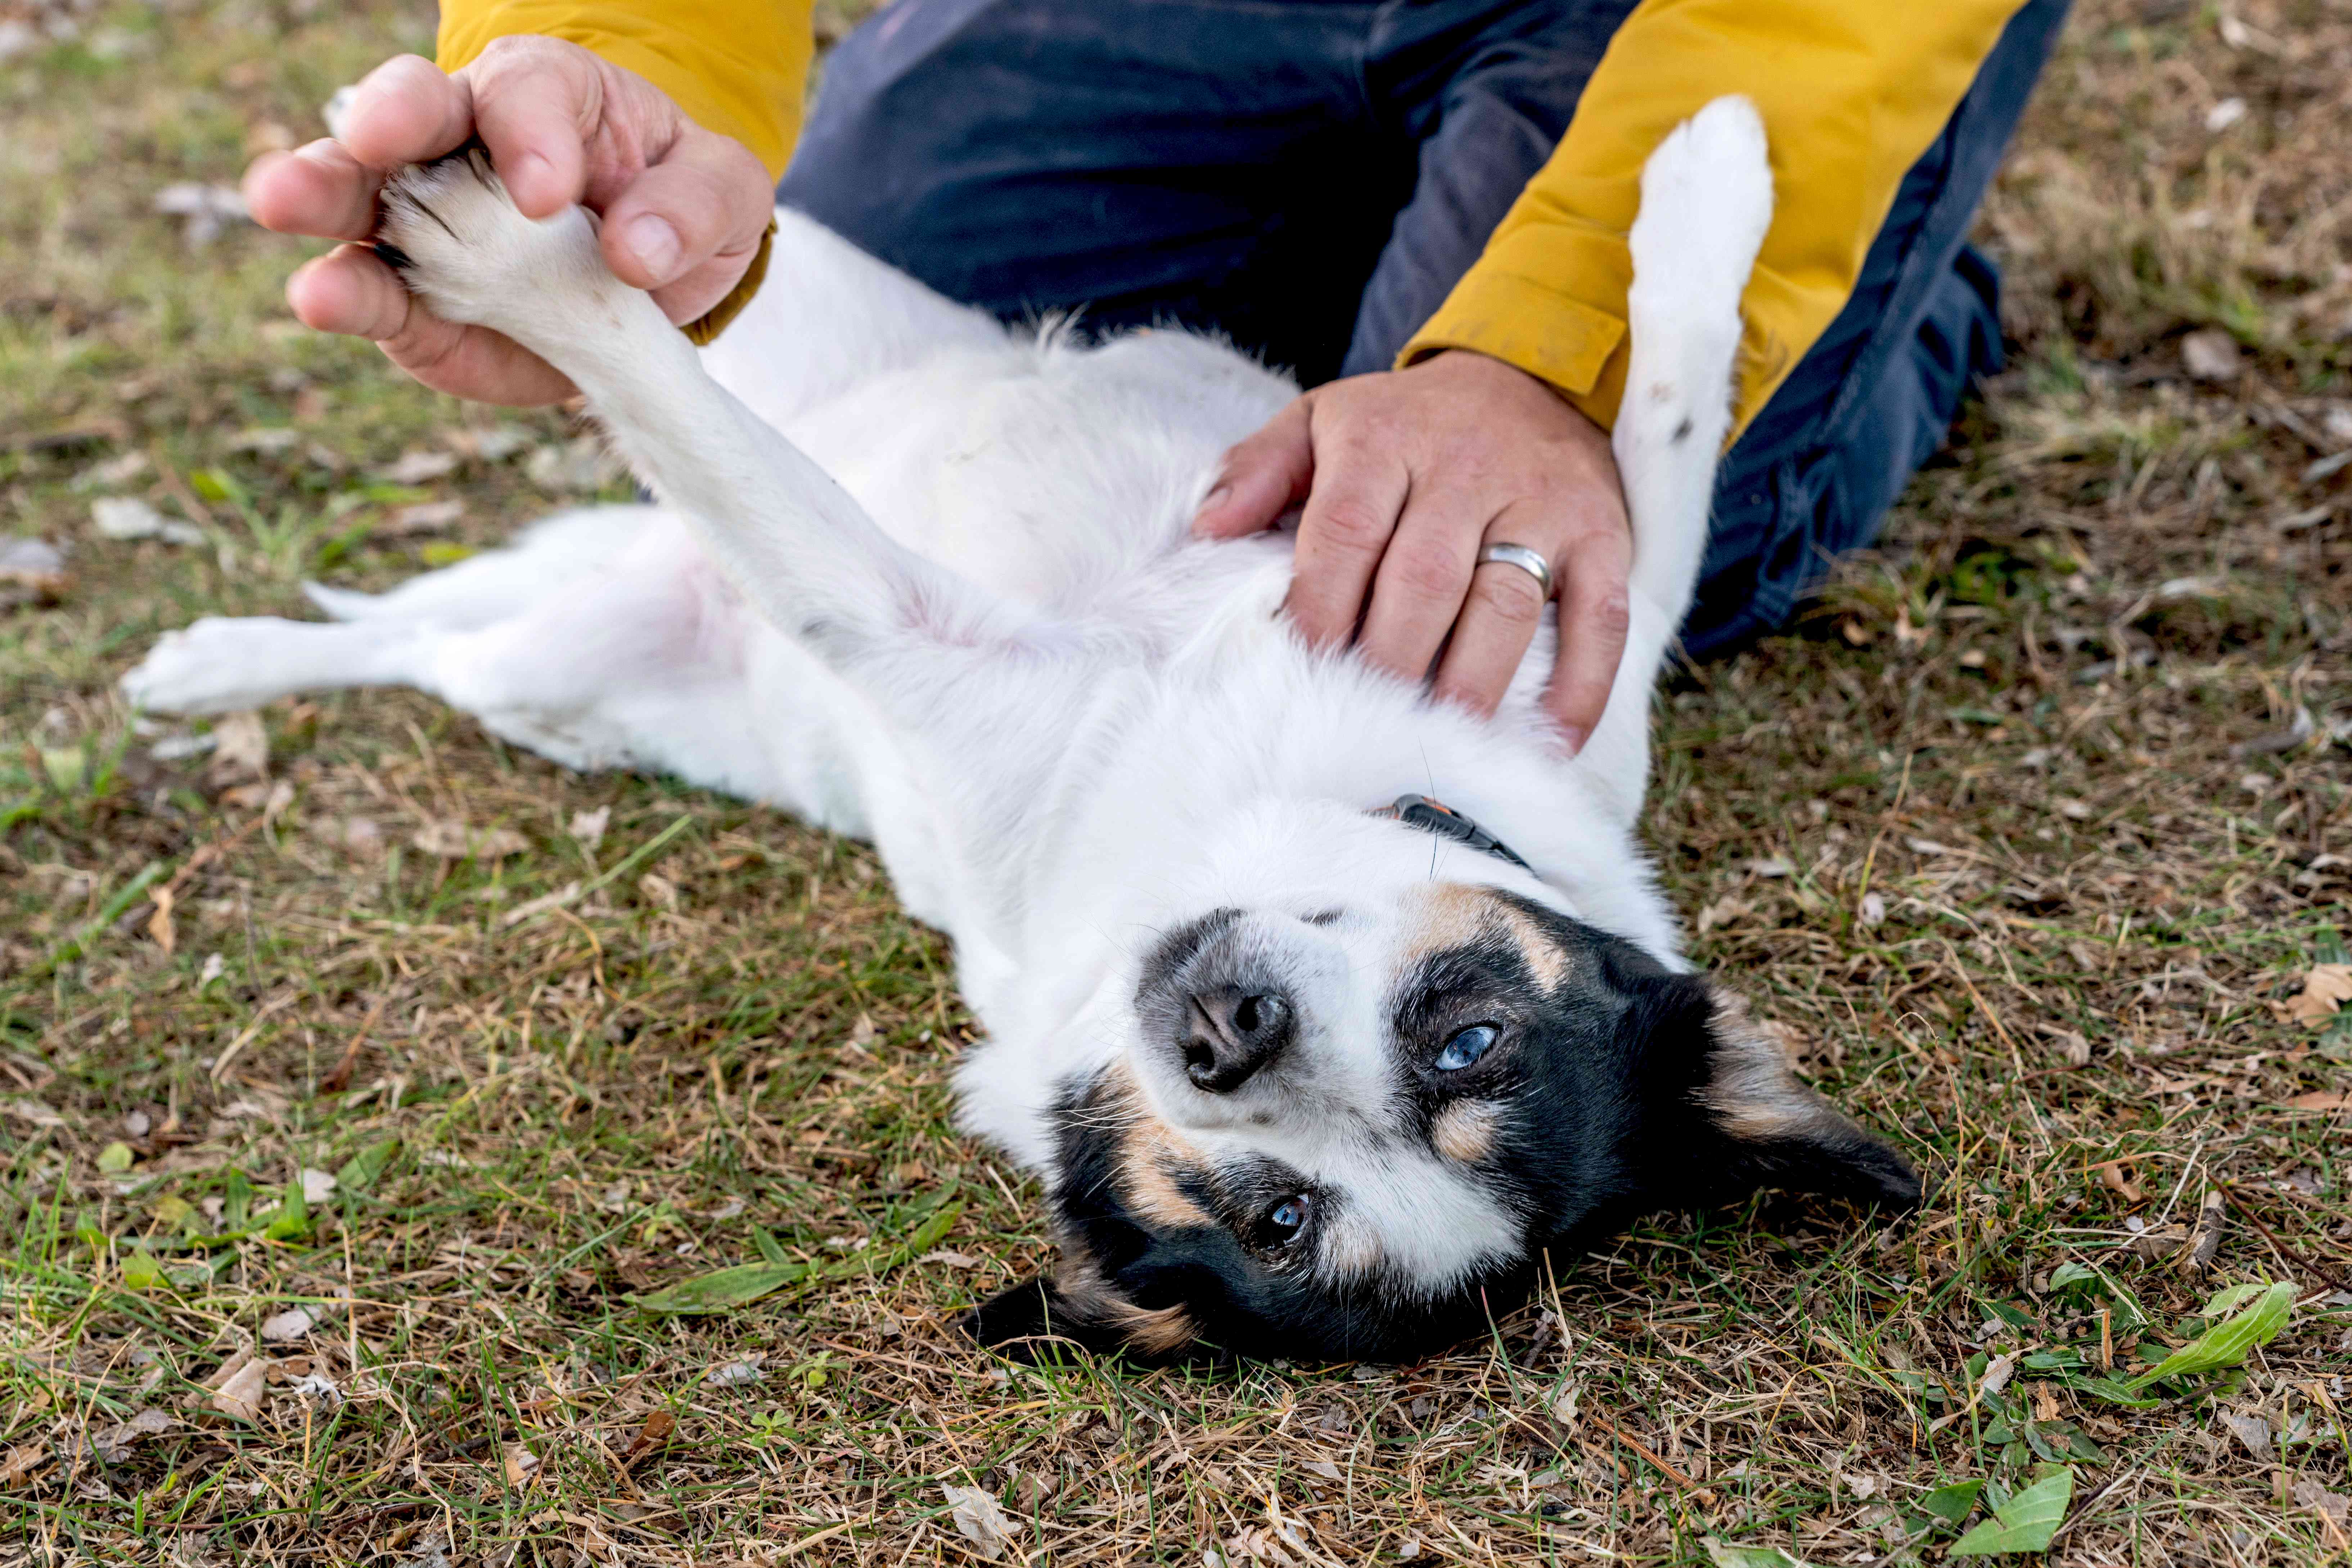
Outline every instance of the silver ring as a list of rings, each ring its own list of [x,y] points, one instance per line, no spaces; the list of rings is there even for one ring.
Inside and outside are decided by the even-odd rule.
[[[1552,573],[1545,557],[1536,550],[1512,542],[1494,542],[1484,545],[1476,558],[1476,564],[1504,563],[1524,571],[1535,579],[1542,598],[1549,602],[1555,589]]]

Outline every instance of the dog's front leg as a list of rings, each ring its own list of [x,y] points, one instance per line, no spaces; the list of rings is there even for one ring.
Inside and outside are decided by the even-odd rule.
[[[909,639],[971,647],[1018,640],[1024,617],[887,538],[838,483],[705,374],[695,351],[646,295],[622,283],[604,268],[589,216],[576,207],[538,222],[519,214],[478,150],[405,171],[384,188],[382,249],[413,289],[446,319],[491,327],[540,354],[572,379],[641,479],[695,520],[711,553],[771,622],[848,674],[866,659],[904,650]]]

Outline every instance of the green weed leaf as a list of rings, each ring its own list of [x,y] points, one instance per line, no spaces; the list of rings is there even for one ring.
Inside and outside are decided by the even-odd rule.
[[[346,1193],[363,1193],[373,1186],[400,1151],[403,1142],[396,1136],[381,1141],[363,1149],[343,1163],[337,1172],[337,1190]]]
[[[1928,1513],[1948,1524],[1958,1525],[1973,1508],[1985,1484],[1982,1478],[1948,1484],[1931,1491],[1921,1500],[1920,1506]]]
[[[141,1248],[130,1253],[121,1263],[121,1277],[126,1289],[143,1291],[153,1288],[163,1281],[164,1276],[162,1267],[152,1254]]]
[[[2274,1340],[2288,1323],[2297,1289],[2292,1281],[2284,1281],[2268,1286],[2252,1303],[2165,1358],[2157,1367],[2133,1380],[2131,1386],[2136,1390],[2162,1380],[2198,1375],[2241,1365],[2253,1348]],[[2234,1291],[2223,1291],[2214,1299],[2216,1305],[2226,1299],[2242,1299]]]
[[[2034,1552],[2046,1551],[2071,1502],[2074,1477],[2071,1467],[2058,1467],[1996,1509],[1995,1515],[1964,1534],[1949,1550],[1954,1556]]]
[[[811,1271],[806,1264],[765,1262],[740,1265],[688,1279],[662,1289],[630,1298],[639,1309],[658,1314],[688,1315],[721,1312],[750,1304],[783,1287],[804,1279]]]
[[[97,1157],[96,1163],[99,1170],[106,1174],[119,1174],[128,1171],[133,1163],[134,1154],[127,1143],[118,1141],[106,1145]]]
[[[281,1205],[266,1228],[264,1235],[268,1240],[280,1241],[307,1238],[310,1229],[307,1201],[299,1177],[283,1187]]]

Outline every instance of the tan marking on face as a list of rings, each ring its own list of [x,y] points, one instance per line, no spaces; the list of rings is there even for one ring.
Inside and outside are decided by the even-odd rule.
[[[1567,957],[1548,931],[1523,910],[1497,900],[1491,900],[1493,908],[1513,940],[1536,983],[1547,993],[1558,990],[1568,976],[1569,966]]]
[[[1489,888],[1443,882],[1429,889],[1423,897],[1421,924],[1405,945],[1408,961],[1471,945],[1491,935],[1502,906]]]
[[[1124,1061],[1111,1067],[1108,1099],[1126,1121],[1118,1161],[1120,1194],[1131,1209],[1147,1222],[1168,1228],[1199,1228],[1214,1226],[1215,1220],[1183,1192],[1177,1176],[1181,1171],[1203,1169],[1206,1162],[1199,1150],[1168,1123],[1152,1113]]]
[[[1500,1110],[1493,1101],[1458,1100],[1450,1105],[1433,1120],[1430,1134],[1432,1145],[1445,1158],[1465,1163],[1482,1161],[1492,1152],[1499,1129]]]

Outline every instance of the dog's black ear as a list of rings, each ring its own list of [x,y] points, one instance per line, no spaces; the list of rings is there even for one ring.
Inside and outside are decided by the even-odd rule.
[[[1023,1281],[973,1307],[961,1321],[962,1328],[980,1342],[1017,1360],[1034,1360],[1053,1341],[1067,1342],[1099,1354],[1125,1354],[1146,1362],[1177,1357],[1193,1344],[1197,1331],[1190,1315],[1181,1306],[1153,1310],[1139,1307],[1092,1279],[1080,1279],[1068,1288],[1040,1275]]]
[[[1726,1158],[1727,1184],[1740,1191],[1767,1186],[1845,1197],[1862,1204],[1908,1211],[1923,1195],[1919,1179],[1902,1156],[1837,1110],[1792,1072],[1780,1044],[1757,1026],[1741,997],[1708,985],[1704,1072],[1696,1094],[1704,1114],[1721,1141],[1716,1152]]]

